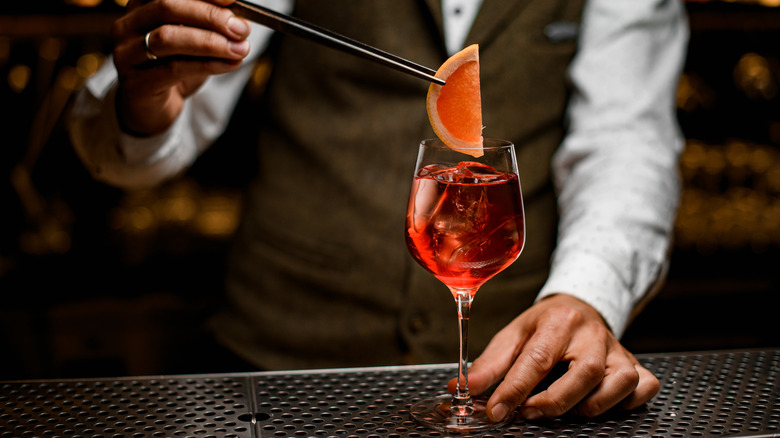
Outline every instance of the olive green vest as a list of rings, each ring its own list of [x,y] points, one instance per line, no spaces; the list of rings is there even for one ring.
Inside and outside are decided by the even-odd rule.
[[[404,216],[419,140],[434,136],[425,109],[427,82],[296,37],[280,37],[275,48],[275,69],[268,87],[266,106],[256,116],[263,121],[259,146],[259,174],[248,195],[246,216],[238,236],[227,283],[231,308],[213,322],[220,340],[263,369],[281,369],[453,362],[457,359],[457,315],[454,301],[444,285],[413,261],[404,243]],[[545,35],[551,23],[579,24],[583,0],[485,0],[466,43],[480,44],[484,136],[509,139],[516,144],[527,219],[526,247],[517,262],[486,284],[476,296],[471,321],[471,358],[475,358],[497,331],[528,307],[546,278],[557,227],[556,206],[550,179],[550,159],[563,136],[563,117],[568,95],[566,72],[576,48],[576,37],[557,39]],[[295,14],[300,18],[435,69],[447,58],[443,42],[440,2],[433,0],[297,0]]]

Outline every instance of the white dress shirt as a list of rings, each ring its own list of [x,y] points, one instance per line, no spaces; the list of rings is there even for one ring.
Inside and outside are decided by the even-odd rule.
[[[680,188],[676,168],[683,141],[674,116],[675,92],[684,59],[688,33],[683,5],[679,0],[591,0],[586,3],[579,38],[579,49],[569,70],[573,93],[567,114],[571,128],[553,160],[553,173],[559,196],[560,219],[558,244],[553,257],[551,274],[537,299],[563,292],[577,297],[597,308],[618,338],[623,334],[633,312],[664,275]],[[87,83],[75,102],[70,123],[71,137],[78,155],[97,179],[128,189],[152,186],[186,169],[222,132],[251,72],[251,61],[236,72],[209,78],[202,88],[188,100],[179,118],[167,132],[150,138],[135,138],[120,131],[114,109],[117,74],[112,62],[108,62]],[[442,0],[446,48],[451,54],[462,47],[482,0]],[[253,58],[265,49],[272,31],[255,25],[250,38]],[[284,13],[292,11],[293,0],[269,0],[257,2]]]

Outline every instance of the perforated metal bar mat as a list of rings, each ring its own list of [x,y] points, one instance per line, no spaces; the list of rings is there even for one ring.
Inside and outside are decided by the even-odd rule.
[[[424,366],[295,372],[45,381],[17,381],[0,383],[0,437],[235,437],[441,437],[446,435],[417,426],[408,416],[409,405],[424,396],[438,394],[455,372],[452,366]],[[638,356],[642,363],[660,378],[662,386],[659,394],[643,408],[633,412],[615,413],[596,419],[565,417],[554,420],[528,422],[518,419],[510,426],[480,435],[490,437],[780,437],[780,350],[749,350]]]

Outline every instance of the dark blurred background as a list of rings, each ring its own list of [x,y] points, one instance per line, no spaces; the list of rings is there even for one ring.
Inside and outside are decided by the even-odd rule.
[[[0,2],[0,323],[0,380],[18,379],[161,374],[199,372],[207,368],[208,357],[198,354],[205,336],[202,322],[221,301],[224,257],[241,212],[242,188],[252,173],[254,143],[241,140],[251,137],[251,111],[240,111],[223,137],[183,177],[154,190],[126,193],[93,181],[75,157],[63,126],[63,114],[72,96],[105,59],[110,49],[109,24],[122,13],[124,0],[39,0],[37,2]],[[688,59],[678,92],[678,114],[688,142],[681,163],[684,187],[669,278],[662,290],[628,330],[623,342],[636,353],[780,346],[776,297],[780,295],[780,58],[780,0],[687,2],[692,32]],[[239,105],[248,107],[261,96],[270,65],[260,63]]]

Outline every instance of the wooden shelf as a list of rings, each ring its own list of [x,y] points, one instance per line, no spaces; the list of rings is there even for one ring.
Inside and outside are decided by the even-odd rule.
[[[97,35],[109,36],[111,25],[121,14],[119,13],[101,12],[97,13],[83,13],[68,15],[0,15],[0,36],[27,38],[47,35],[54,36],[73,37]]]
[[[775,8],[742,3],[710,2],[703,3],[695,2],[688,2],[686,6],[689,16],[690,25],[692,32],[703,31],[769,31],[780,30],[780,8]]]

